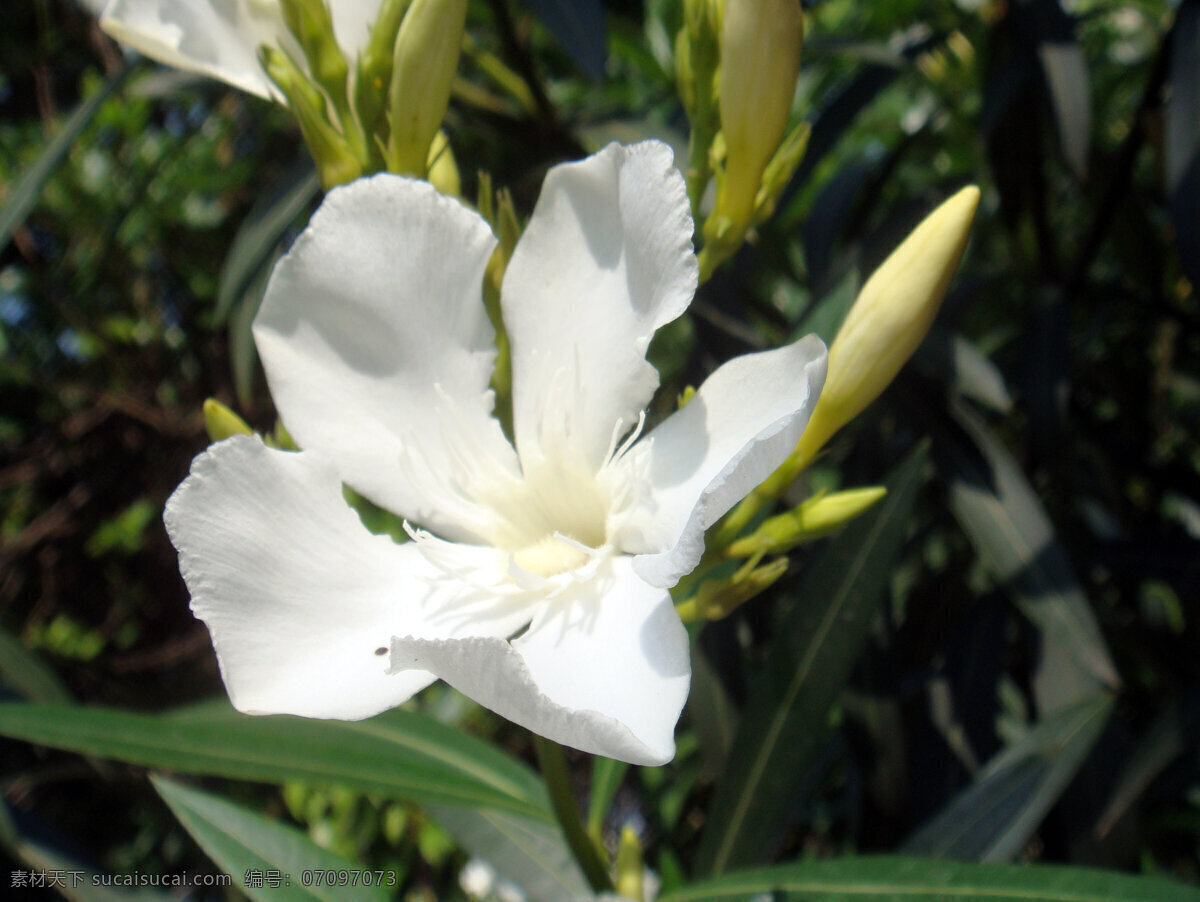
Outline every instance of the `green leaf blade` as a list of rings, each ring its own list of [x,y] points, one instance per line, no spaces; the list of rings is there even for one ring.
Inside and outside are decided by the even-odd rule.
[[[819,900],[823,902],[992,902],[1200,902],[1200,890],[1163,880],[1074,867],[967,864],[898,857],[846,857],[833,860],[797,863],[777,867],[733,873],[664,894],[658,902],[741,902],[768,893],[773,900]]]
[[[927,450],[922,446],[892,474],[885,499],[839,534],[810,566],[797,592],[798,601],[779,630],[767,662],[768,677],[747,706],[718,789],[697,859],[703,873],[719,874],[731,866],[756,863],[769,853],[793,786],[825,735],[829,712],[866,643],[873,617],[907,533]]]
[[[545,790],[537,776],[523,764],[488,744],[418,714],[396,710],[367,721],[349,722],[316,721],[284,716],[248,717],[227,708],[173,717],[136,714],[95,708],[11,703],[0,705],[0,735],[76,752],[180,772],[273,783],[291,779],[341,784],[411,802],[494,808],[544,820],[551,819]]]
[[[241,889],[253,899],[269,902],[384,902],[391,897],[383,885],[374,885],[375,873],[358,867],[336,854],[317,845],[301,832],[223,799],[160,776],[151,776],[155,788],[179,821],[212,860],[240,883]],[[351,872],[361,877],[358,885],[305,885],[305,872]],[[278,887],[267,885],[259,887],[243,878],[250,870],[279,872],[284,884]],[[361,885],[361,878],[368,875],[372,882],[370,886]],[[387,875],[380,875],[382,883]]]

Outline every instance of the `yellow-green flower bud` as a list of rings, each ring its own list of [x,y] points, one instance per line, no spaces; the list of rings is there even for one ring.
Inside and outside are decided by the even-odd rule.
[[[210,441],[215,442],[221,441],[234,435],[245,434],[252,434],[253,430],[238,414],[215,399],[209,398],[204,402],[203,411],[206,429]]]
[[[357,74],[355,84],[355,108],[369,143],[383,130],[389,85],[391,81],[396,41],[403,18],[412,0],[384,0],[369,35],[367,43],[360,52],[357,62]]]
[[[792,510],[768,519],[751,535],[733,542],[726,550],[727,557],[746,557],[766,553],[783,553],[803,543],[829,535],[863,513],[886,495],[885,487],[867,487],[814,496]]]
[[[644,867],[641,847],[637,833],[631,826],[625,826],[621,831],[616,859],[616,868],[617,872],[615,886],[616,893],[623,899],[639,901],[645,899],[644,886]]]
[[[800,0],[725,0],[721,26],[720,116],[725,146],[725,170],[720,185],[716,209],[743,229],[751,223],[764,170],[777,152],[786,132],[799,69],[804,30]]]
[[[970,185],[943,203],[917,227],[866,282],[829,349],[828,370],[824,388],[797,449],[800,459],[807,461],[847,422],[859,414],[887,387],[924,338],[930,328],[964,252],[981,192]]]
[[[447,137],[444,132],[438,130],[429,149],[428,168],[428,179],[439,192],[448,196],[457,197],[461,195],[461,176],[455,158]]]
[[[264,46],[259,49],[260,60],[264,69],[285,96],[300,128],[326,189],[353,181],[362,174],[362,163],[345,136],[328,119],[322,94],[285,52]]]
[[[403,20],[396,40],[389,97],[390,109],[390,135],[387,148],[389,169],[394,172],[425,177],[430,146],[443,121],[460,55],[466,15],[467,0],[413,0]]]
[[[313,78],[329,95],[337,107],[345,104],[348,66],[344,55],[335,38],[330,10],[324,0],[279,0],[280,8],[288,28],[296,38],[308,61]]]
[[[678,615],[686,622],[701,619],[721,619],[743,604],[767,589],[782,577],[787,570],[788,562],[786,558],[779,558],[764,565],[742,570],[730,577],[705,581],[700,585],[695,594],[677,607]]]

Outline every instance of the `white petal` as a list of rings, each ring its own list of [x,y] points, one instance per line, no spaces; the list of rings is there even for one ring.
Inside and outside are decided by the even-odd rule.
[[[515,454],[491,413],[494,398],[488,387],[495,357],[494,334],[481,299],[482,277],[495,241],[485,221],[458,202],[438,194],[427,182],[380,174],[331,191],[287,256],[275,268],[253,329],[273,395],[284,423],[302,448],[320,451],[334,461],[343,480],[378,504],[453,539],[481,540],[493,515],[477,501],[496,486],[519,477]]]
[[[336,40],[346,56],[351,72],[355,70],[355,63],[359,53],[366,45],[371,27],[377,18],[383,0],[333,0],[329,3]]]
[[[231,702],[246,713],[286,713],[320,718],[361,719],[401,703],[435,678],[425,671],[389,675],[386,649],[397,632],[428,636],[509,635],[529,619],[507,601],[481,598],[469,586],[453,584],[428,564],[415,544],[398,545],[386,537],[370,535],[344,500],[337,472],[317,455],[270,450],[255,437],[237,436],[210,448],[195,459],[190,474],[168,502],[165,519],[197,616],[208,624]]]
[[[552,454],[564,443],[593,468],[601,463],[619,421],[624,432],[635,423],[658,385],[658,374],[645,359],[645,351],[656,329],[679,316],[691,301],[697,282],[697,263],[690,244],[693,228],[683,178],[674,166],[671,148],[658,141],[623,147],[613,143],[594,156],[550,169],[531,220],[506,270],[502,293],[503,314],[513,348],[514,422],[517,445],[526,468],[542,454]]]
[[[634,448],[632,459],[647,468],[651,502],[617,542],[625,552],[644,552],[635,559],[634,569],[645,581],[658,586],[671,586],[696,566],[704,551],[704,531],[783,462],[803,433],[824,381],[827,357],[825,346],[812,334],[784,348],[734,358],[714,372],[685,407],[668,418]]]
[[[255,0],[111,0],[101,19],[101,26],[113,38],[166,65],[211,76],[248,92],[267,98],[277,96],[277,92],[258,62],[257,49],[261,44],[294,46],[277,3]]]
[[[527,633],[510,642],[496,638],[433,640],[398,635],[392,646],[393,666],[429,670],[481,704],[543,736],[578,749],[642,765],[664,764],[674,756],[674,728],[689,690],[690,672],[687,634],[666,592],[646,584],[632,572],[630,558],[616,556],[603,565],[594,579],[547,601]]]

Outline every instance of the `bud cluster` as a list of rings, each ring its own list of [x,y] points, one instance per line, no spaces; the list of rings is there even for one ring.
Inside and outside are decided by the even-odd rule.
[[[459,178],[451,150],[441,128],[461,50],[466,13],[466,0],[384,0],[365,46],[351,67],[336,39],[328,0],[279,0],[285,22],[304,59],[298,60],[285,48],[262,46],[259,51],[262,65],[295,114],[326,188],[349,182],[362,175],[384,170],[433,180],[441,190],[457,194]]]

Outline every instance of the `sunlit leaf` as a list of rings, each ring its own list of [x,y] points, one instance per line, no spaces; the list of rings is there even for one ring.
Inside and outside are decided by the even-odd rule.
[[[501,811],[432,805],[428,807],[429,813],[459,844],[473,855],[488,862],[502,875],[523,889],[532,902],[556,902],[561,899],[584,899],[590,896],[589,887],[557,825]]]
[[[155,788],[190,835],[222,870],[235,877],[240,889],[250,898],[267,902],[282,900],[286,902],[383,902],[393,896],[386,887],[397,882],[395,874],[388,871],[364,869],[317,845],[298,829],[279,823],[224,799],[160,776],[150,776]],[[281,885],[245,879],[247,872],[279,872]],[[346,875],[346,884],[341,886],[341,873]]]
[[[1105,725],[1112,708],[1112,698],[1104,693],[1068,710],[1051,716],[999,753],[980,772],[973,783],[964,790],[904,845],[903,851],[917,855],[994,862],[1010,861],[1017,856],[1071,781]]]
[[[0,705],[0,735],[61,749],[179,772],[269,782],[293,780],[342,784],[389,797],[429,803],[490,807],[547,820],[551,817],[542,784],[529,768],[487,743],[417,714],[396,710],[362,722],[317,721],[284,716],[250,717],[225,708],[176,717],[135,714],[97,708],[10,703]]]

